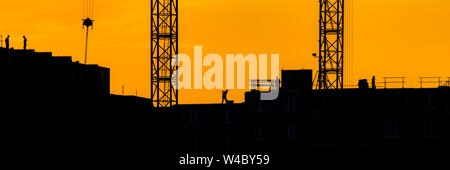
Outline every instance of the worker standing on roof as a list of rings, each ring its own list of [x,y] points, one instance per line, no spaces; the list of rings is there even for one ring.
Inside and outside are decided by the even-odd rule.
[[[24,50],[26,50],[27,44],[27,38],[24,36],[26,35],[23,36],[24,42]]]
[[[5,38],[6,49],[9,49],[9,40],[10,36],[8,35],[6,39]]]
[[[373,75],[372,80],[372,89],[376,89],[375,75],[374,77]]]
[[[228,90],[224,91],[222,91],[222,105],[224,102],[224,100],[226,104],[228,102],[227,97]]]

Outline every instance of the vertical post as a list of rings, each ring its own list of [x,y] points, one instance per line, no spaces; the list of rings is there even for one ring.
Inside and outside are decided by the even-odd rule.
[[[422,78],[424,77],[419,77],[420,82],[419,80],[420,83],[420,88],[423,88],[423,84],[422,86],[423,81]]]
[[[87,27],[86,32],[86,36],[85,51],[85,62],[83,63],[87,64],[87,58],[88,44],[88,37],[89,27]]]
[[[179,60],[178,55],[179,51],[178,46],[179,31],[178,22],[178,0],[176,0],[175,8],[176,10],[176,16],[175,20],[176,26],[175,30],[176,34],[176,46],[175,51],[176,49],[175,55],[177,55],[176,58],[176,63],[177,63],[175,67],[176,73],[176,81],[175,98],[175,105],[178,105],[178,77],[178,62]]]
[[[406,77],[402,77],[402,88],[404,88],[405,78]]]
[[[150,44],[151,48],[150,65],[151,72],[150,79],[150,97],[152,104],[153,107],[154,105],[154,97],[153,99],[154,93],[154,87],[153,79],[154,71],[153,64],[154,66],[153,59],[153,53],[154,49],[153,42],[154,41],[153,38],[154,26],[153,21],[154,21],[153,17],[154,9],[154,1],[152,0],[151,1],[150,7],[151,11],[151,15],[150,13],[151,21],[150,25],[151,27],[151,33],[150,38],[151,42]]]

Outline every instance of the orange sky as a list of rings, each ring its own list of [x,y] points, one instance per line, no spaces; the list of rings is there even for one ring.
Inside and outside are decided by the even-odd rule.
[[[318,50],[318,0],[179,0],[180,16],[180,52],[193,56],[193,45],[202,45],[204,54],[215,53],[223,55],[230,53],[276,53],[280,54],[280,68],[290,69],[301,68],[316,70],[317,60],[310,55]],[[450,0],[354,0],[354,24],[352,84],[356,84],[359,78],[369,78],[375,74],[380,82],[383,76],[406,76],[408,87],[418,87],[418,76],[431,76],[450,77],[448,65],[450,61],[449,46],[450,32]],[[95,0],[94,29],[90,34],[89,55],[88,62],[111,68],[111,92],[116,94],[121,93],[121,88],[124,84],[126,94],[133,95],[137,90],[139,96],[149,97],[150,89],[150,59],[150,0],[131,0],[125,1]],[[22,34],[27,35],[29,47],[41,51],[52,51],[55,55],[72,56],[75,61],[83,61],[84,31],[82,30],[83,0],[17,0],[2,2],[0,20],[0,35],[11,35],[11,46],[17,48],[22,47]],[[196,90],[181,90],[180,95],[180,103],[220,102],[220,91]],[[231,90],[228,97],[237,102],[243,101],[243,91]]]

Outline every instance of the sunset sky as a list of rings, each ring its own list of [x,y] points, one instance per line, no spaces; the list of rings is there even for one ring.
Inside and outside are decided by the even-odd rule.
[[[269,54],[275,53],[280,55],[280,69],[317,69],[317,60],[310,55],[318,52],[318,0],[179,0],[180,52],[193,56],[193,45],[203,45],[203,54],[216,53],[221,55],[242,53]],[[450,15],[450,0],[354,0],[353,49],[353,65],[346,68],[352,68],[352,79],[347,81],[355,85],[358,79],[366,78],[370,79],[374,74],[380,82],[383,76],[407,76],[407,87],[418,87],[419,76],[427,76],[450,77],[449,65],[450,61]],[[150,0],[129,0],[125,1],[95,0],[94,17],[94,28],[89,37],[89,63],[111,68],[111,92],[119,95],[123,84],[127,95],[134,95],[137,89],[139,96],[150,97]],[[11,47],[22,48],[22,35],[27,35],[29,48],[42,52],[50,51],[59,56],[73,56],[73,61],[83,61],[85,32],[82,28],[83,0],[16,0],[12,1],[4,1],[0,7],[0,35],[11,35]],[[221,95],[219,90],[181,90],[180,95],[180,103],[220,103]],[[242,103],[244,94],[242,90],[230,90],[229,99]]]

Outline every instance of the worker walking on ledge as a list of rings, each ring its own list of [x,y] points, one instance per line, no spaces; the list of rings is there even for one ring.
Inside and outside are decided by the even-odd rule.
[[[6,49],[9,49],[9,40],[10,36],[8,35],[6,39],[5,38]]]
[[[222,104],[224,104],[224,100],[226,104],[228,102],[227,97],[228,90],[224,90],[226,91],[222,91]]]
[[[374,77],[373,75],[372,80],[372,89],[376,89],[375,75]]]
[[[26,50],[27,44],[27,38],[24,36],[26,35],[23,36],[24,42],[24,50]]]

